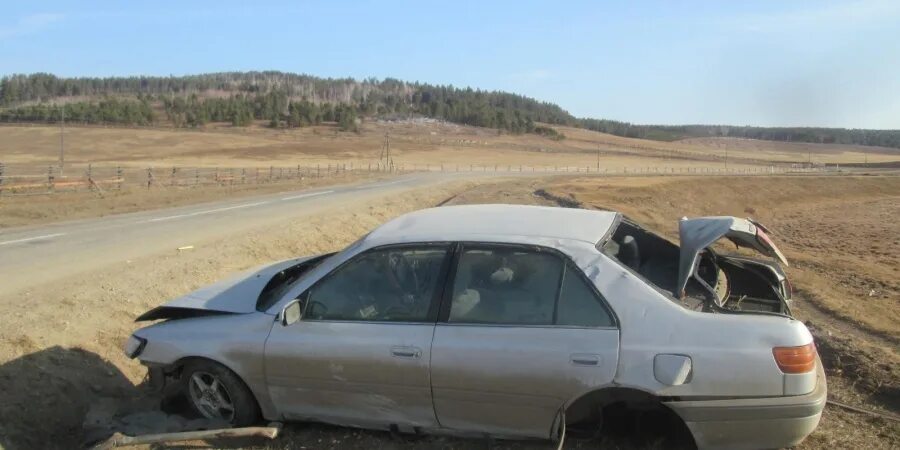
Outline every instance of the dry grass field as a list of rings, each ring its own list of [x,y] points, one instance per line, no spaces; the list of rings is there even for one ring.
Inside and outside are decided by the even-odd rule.
[[[602,167],[693,166],[723,167],[726,151],[730,167],[745,167],[752,164],[807,162],[830,164],[894,161],[900,159],[900,150],[857,146],[798,144],[730,139],[696,139],[672,142],[664,142],[625,138],[570,127],[555,127],[567,137],[560,141],[533,135],[512,135],[494,130],[445,123],[415,121],[411,122],[365,122],[360,133],[339,132],[332,125],[285,130],[274,130],[259,126],[238,129],[222,125],[199,130],[132,128],[74,127],[65,129],[66,162],[79,168],[87,164],[141,167],[196,166],[241,167],[349,162],[360,165],[376,161],[380,156],[385,134],[390,133],[391,150],[396,164],[411,165],[503,165],[596,167],[598,150]],[[0,126],[0,161],[10,166],[44,166],[58,162],[60,133],[58,126]]]
[[[231,184],[182,187],[161,186],[150,189],[133,185],[117,189],[110,189],[100,193],[86,190],[55,195],[11,196],[0,199],[0,230],[24,226],[45,224],[54,222],[106,216],[140,211],[181,206],[190,204],[220,200],[224,198],[233,199],[271,193],[312,189],[336,184],[347,185],[389,177],[389,174],[376,172],[343,172],[317,178],[313,177],[293,178],[256,184]]]
[[[771,227],[793,265],[788,271],[797,290],[799,316],[812,327],[829,371],[832,397],[865,408],[899,412],[898,365],[900,240],[900,177],[558,177],[513,180],[460,181],[409,193],[374,204],[360,202],[338,205],[314,220],[263,228],[249,234],[211,238],[189,253],[162,253],[66,278],[0,299],[0,448],[72,448],[78,445],[84,413],[101,398],[119,401],[141,397],[142,368],[121,355],[120,344],[136,326],[131,321],[138,314],[182,293],[267,261],[337,249],[397,214],[442,203],[556,203],[534,193],[540,189],[585,208],[617,209],[672,238],[681,215],[722,214],[752,216]],[[359,167],[377,162],[388,132],[395,164],[410,166],[490,166],[597,167],[598,150],[602,168],[691,167],[722,168],[726,149],[731,169],[810,161],[819,165],[900,160],[900,152],[892,149],[720,139],[696,139],[667,143],[624,138],[560,126],[567,139],[556,141],[533,135],[509,135],[490,130],[432,122],[367,123],[361,133],[342,133],[329,126],[289,130],[212,126],[200,131],[87,127],[66,128],[66,161],[73,172],[91,164],[134,168],[183,166],[228,168],[353,163]],[[102,195],[86,192],[45,196],[0,198],[0,228],[165,207],[229,197],[307,188],[383,176],[376,173],[258,185],[111,191]],[[280,448],[465,448],[485,445],[480,441],[433,437],[412,441],[382,433],[303,424],[288,426],[284,439],[274,444],[250,442],[240,446]],[[821,427],[802,448],[898,448],[900,430],[895,423],[828,407]],[[45,167],[58,161],[59,129],[45,126],[0,126],[0,161],[10,167]],[[550,448],[546,442],[501,442],[499,448]],[[574,448],[596,447],[598,442],[570,441]],[[633,442],[602,442],[605,446],[629,448]]]
[[[180,173],[190,173],[193,169],[235,171],[281,167],[348,166],[367,171],[379,167],[385,136],[389,135],[394,166],[403,170],[488,171],[598,171],[609,172],[715,170],[765,170],[773,164],[788,170],[791,165],[808,161],[831,166],[850,163],[900,161],[900,150],[869,147],[785,143],[731,139],[695,139],[673,142],[663,142],[626,138],[574,128],[556,127],[566,138],[559,141],[531,134],[513,135],[495,130],[422,120],[395,122],[365,122],[360,133],[340,132],[332,125],[275,131],[260,124],[240,129],[225,125],[211,125],[202,130],[163,128],[115,128],[72,126],[65,128],[66,180],[82,181],[89,163],[100,180],[111,179],[121,166],[126,181],[122,190],[111,189],[102,195],[87,192],[50,196],[9,196],[17,180],[9,177],[0,187],[0,228],[29,225],[198,202],[281,189],[275,185],[206,187],[166,188],[168,174],[177,167]],[[40,125],[0,126],[0,163],[5,164],[5,176],[32,175],[24,183],[47,183],[48,168],[59,163],[60,128]],[[152,168],[162,183],[151,191],[138,188],[146,179],[146,168]],[[341,181],[307,181],[296,185],[281,183],[288,189]],[[361,174],[354,178],[370,178],[381,174]]]
[[[103,398],[124,401],[139,396],[144,369],[121,354],[120,345],[135,327],[131,320],[138,314],[169,299],[232,273],[268,261],[340,248],[381,223],[401,213],[442,203],[499,203],[553,204],[557,201],[534,194],[540,189],[586,208],[617,209],[671,238],[675,236],[676,220],[683,215],[721,214],[750,215],[771,227],[777,240],[793,264],[789,271],[797,293],[797,315],[813,329],[828,370],[831,398],[869,409],[900,413],[897,308],[900,296],[896,273],[900,268],[900,229],[895,219],[900,211],[900,177],[616,178],[586,177],[455,183],[386,199],[381,204],[340,204],[315,219],[268,227],[250,233],[198,242],[194,252],[162,253],[55,282],[0,300],[0,398],[0,433],[7,448],[72,448],[79,442],[81,422],[90,405]],[[261,448],[418,448],[431,449],[485,447],[485,441],[437,437],[414,439],[392,437],[389,433],[364,431],[310,424],[291,424],[278,442],[196,443],[168,448],[224,447]],[[897,423],[828,406],[821,427],[800,448],[898,448],[900,433]],[[569,448],[632,448],[632,442],[569,441]],[[548,442],[500,441],[492,448],[541,449],[554,447]]]

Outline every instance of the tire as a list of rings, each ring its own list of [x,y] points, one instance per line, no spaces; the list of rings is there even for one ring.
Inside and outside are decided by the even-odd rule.
[[[185,364],[181,374],[182,390],[192,411],[201,416],[209,419],[226,421],[236,428],[251,425],[257,422],[260,416],[259,407],[252,393],[242,380],[233,372],[221,364],[207,360],[193,360]]]

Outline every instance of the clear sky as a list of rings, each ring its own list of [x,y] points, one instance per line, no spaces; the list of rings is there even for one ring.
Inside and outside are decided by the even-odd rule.
[[[557,103],[577,116],[615,119],[643,123],[723,123],[741,125],[827,126],[900,129],[900,0],[816,1],[668,1],[628,2],[448,1],[246,2],[212,1],[5,1],[0,22],[0,74],[49,72],[64,76],[175,75],[217,71],[278,70],[330,77],[391,77],[412,81],[510,91]]]

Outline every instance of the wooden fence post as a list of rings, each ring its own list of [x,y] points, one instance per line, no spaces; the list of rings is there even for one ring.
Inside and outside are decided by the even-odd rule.
[[[320,168],[320,164],[317,163],[316,168],[316,178],[320,178],[321,176]]]
[[[121,190],[124,180],[123,172],[121,166],[117,166],[116,169],[117,189]]]
[[[51,193],[54,189],[54,181],[53,166],[51,165],[49,166],[48,167],[48,188]]]
[[[153,178],[152,171],[152,167],[148,167],[147,170],[147,189],[149,190],[151,187]]]
[[[271,182],[273,177],[274,171],[274,166],[270,166],[269,174],[268,178],[268,182]]]
[[[199,185],[199,168],[195,168],[195,178],[194,176],[195,181],[194,185],[196,186]]]
[[[2,163],[0,163],[0,195],[2,195],[2,186],[4,182],[5,165]]]
[[[170,186],[175,186],[176,182],[176,176],[177,168],[173,166],[171,171],[170,180]]]

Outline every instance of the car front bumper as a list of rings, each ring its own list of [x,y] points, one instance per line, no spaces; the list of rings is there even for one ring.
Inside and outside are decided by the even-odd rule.
[[[795,396],[717,400],[675,401],[665,403],[682,418],[692,433],[696,444],[701,449],[750,449],[791,447],[799,443],[815,430],[818,424],[827,399],[827,386],[821,361],[818,361],[816,388],[808,394]]]

